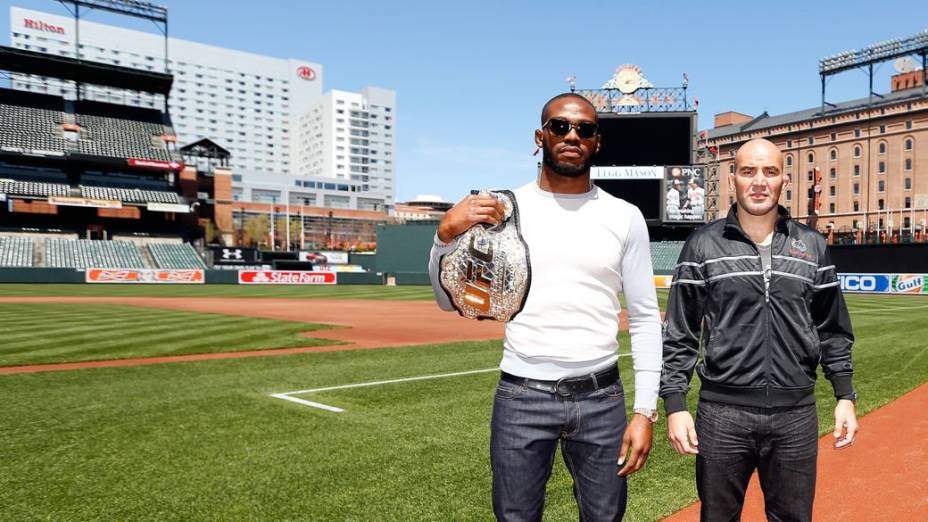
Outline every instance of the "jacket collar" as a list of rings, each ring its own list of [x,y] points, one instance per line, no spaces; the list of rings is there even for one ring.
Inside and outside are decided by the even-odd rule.
[[[730,207],[725,223],[725,229],[734,230],[746,237],[747,237],[740,224],[737,214],[737,202]],[[791,217],[787,209],[781,205],[778,205],[778,217],[775,227],[775,231],[788,235],[789,231],[787,224]]]

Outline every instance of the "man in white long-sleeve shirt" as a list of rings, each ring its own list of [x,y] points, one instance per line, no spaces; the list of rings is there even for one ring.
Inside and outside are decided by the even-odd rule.
[[[543,167],[539,179],[514,191],[520,215],[520,230],[530,252],[532,281],[525,306],[506,326],[500,381],[496,391],[491,424],[491,461],[493,472],[493,508],[498,520],[535,521],[542,519],[545,489],[558,442],[574,482],[574,490],[582,521],[622,520],[626,504],[626,477],[643,467],[650,451],[662,361],[661,324],[653,278],[646,224],[638,208],[593,186],[590,180],[591,157],[600,149],[596,109],[583,97],[570,93],[553,97],[542,110],[542,128],[535,131],[535,142],[544,152]],[[436,299],[443,310],[455,310],[438,280],[440,258],[455,246],[456,237],[477,223],[499,224],[503,209],[494,197],[469,196],[450,209],[438,227],[428,267]],[[635,380],[634,416],[627,423],[623,388],[617,369],[617,336],[619,325],[619,293],[624,291],[630,329]]]

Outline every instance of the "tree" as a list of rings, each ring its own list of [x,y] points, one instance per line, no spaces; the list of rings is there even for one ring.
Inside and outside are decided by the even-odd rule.
[[[270,224],[268,215],[257,215],[249,216],[244,219],[242,228],[244,233],[244,242],[249,245],[265,246],[269,245],[268,238]]]

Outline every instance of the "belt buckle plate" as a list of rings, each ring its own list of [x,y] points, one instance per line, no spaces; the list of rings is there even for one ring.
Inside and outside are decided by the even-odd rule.
[[[571,385],[571,381],[576,380],[572,378],[563,378],[558,380],[555,384],[555,391],[559,396],[566,397],[576,394]]]

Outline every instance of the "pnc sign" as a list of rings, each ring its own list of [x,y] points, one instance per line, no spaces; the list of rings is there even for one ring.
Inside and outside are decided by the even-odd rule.
[[[304,80],[311,81],[316,79],[316,73],[311,67],[303,65],[297,68],[296,73],[298,77]]]
[[[65,35],[65,29],[61,26],[49,24],[43,21],[26,18],[24,18],[24,28],[31,29]]]

